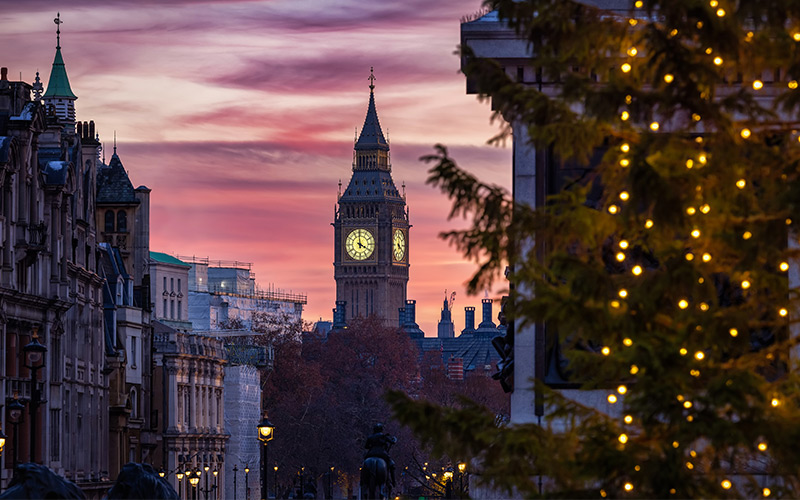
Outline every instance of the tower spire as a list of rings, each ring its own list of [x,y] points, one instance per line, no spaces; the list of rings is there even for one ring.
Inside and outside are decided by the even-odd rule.
[[[370,70],[370,77],[369,75],[368,79],[370,82],[369,89],[370,87],[370,92],[373,93],[375,87],[374,82],[376,78],[374,75],[374,69],[371,65]]]
[[[63,22],[60,18],[60,12],[54,20],[57,27],[57,42],[55,55],[46,91],[42,97],[48,108],[54,109],[57,117],[64,123],[67,131],[74,132],[75,114],[74,102],[78,97],[72,92],[66,70],[65,64],[61,53],[60,38],[60,26]]]
[[[116,130],[114,130],[113,143],[113,155],[116,156],[117,154],[116,135]]]

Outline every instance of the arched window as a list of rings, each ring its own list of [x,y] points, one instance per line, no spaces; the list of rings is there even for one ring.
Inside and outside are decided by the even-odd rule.
[[[114,232],[114,212],[111,210],[107,210],[105,213],[105,232]]]
[[[127,213],[123,210],[117,211],[117,232],[127,232]]]
[[[137,389],[134,387],[130,389],[130,394],[131,416],[133,418],[138,418],[139,414],[139,405]]]

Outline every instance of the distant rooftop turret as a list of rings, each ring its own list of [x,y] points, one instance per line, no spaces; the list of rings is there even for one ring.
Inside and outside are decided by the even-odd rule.
[[[461,331],[461,335],[474,333],[475,329],[475,306],[468,306],[464,308],[465,312],[465,328]]]
[[[60,39],[60,23],[61,25],[60,12],[54,20],[57,26],[57,43],[55,56],[47,88],[43,98],[48,107],[53,106],[56,116],[68,125],[70,132],[75,122],[75,111],[74,102],[78,97],[72,92],[61,52]]]

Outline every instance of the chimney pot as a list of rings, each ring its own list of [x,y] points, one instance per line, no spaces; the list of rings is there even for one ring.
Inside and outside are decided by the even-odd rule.
[[[4,67],[0,68],[0,80],[5,81],[7,81],[7,77],[8,69],[7,67]]]
[[[94,139],[95,137],[95,124],[93,120],[90,120],[89,123],[88,138],[90,139]]]

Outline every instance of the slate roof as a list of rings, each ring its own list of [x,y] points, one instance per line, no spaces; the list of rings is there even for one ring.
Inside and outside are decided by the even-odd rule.
[[[450,338],[426,337],[416,340],[421,352],[441,352],[445,363],[452,357],[463,359],[463,366],[465,371],[482,370],[488,365],[494,370],[497,362],[501,359],[491,343],[491,338],[505,334],[502,330],[496,328],[492,335],[479,335],[463,334],[458,337]]]
[[[120,160],[118,155],[114,152],[108,165],[98,164],[97,181],[97,204],[138,204],[139,202],[136,197],[134,188]]]
[[[346,202],[382,201],[386,200],[400,203],[404,203],[402,196],[398,191],[391,176],[390,172],[383,170],[354,170],[353,174],[347,187],[340,198],[339,203]]]
[[[359,137],[354,148],[356,150],[380,150],[389,151],[389,146],[382,132],[378,118],[376,109],[373,89],[371,87],[367,114]]]
[[[192,266],[166,253],[150,251],[150,259],[154,260],[155,262],[183,266],[189,268]]]
[[[61,52],[60,47],[57,47],[55,56],[46,92],[43,96],[45,98],[66,98],[77,99],[77,96],[72,92]]]

